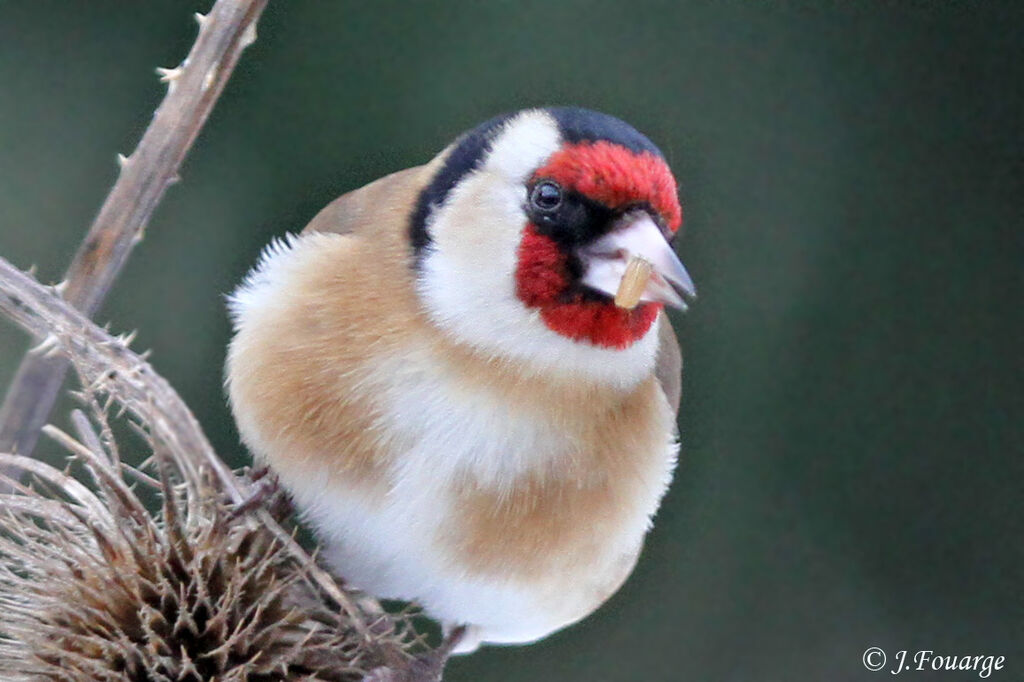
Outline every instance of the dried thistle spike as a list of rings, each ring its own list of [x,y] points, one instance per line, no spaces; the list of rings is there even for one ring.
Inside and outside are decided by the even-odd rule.
[[[49,334],[36,345],[30,348],[28,352],[37,355],[45,357],[51,356],[60,349],[60,342],[55,334]]]
[[[637,306],[651,276],[653,272],[653,265],[641,256],[633,255],[628,263],[614,300],[617,307],[631,310]]]
[[[130,346],[136,337],[138,332],[137,330],[133,330],[126,333],[119,335],[115,338],[126,347]]]

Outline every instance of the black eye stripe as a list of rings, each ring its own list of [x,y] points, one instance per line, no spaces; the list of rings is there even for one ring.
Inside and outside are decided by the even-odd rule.
[[[554,209],[544,210],[535,206],[532,200],[537,188],[546,181],[542,180],[530,188],[531,201],[527,202],[525,209],[530,220],[541,234],[548,236],[567,249],[571,249],[589,242],[603,235],[609,228],[616,212],[604,205],[572,190],[561,189],[561,201]]]

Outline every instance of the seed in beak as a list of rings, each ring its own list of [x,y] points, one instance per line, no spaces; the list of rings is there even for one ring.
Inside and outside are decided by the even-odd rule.
[[[633,255],[629,261],[614,298],[615,305],[621,308],[631,310],[636,307],[647,286],[653,272],[653,266],[649,261],[639,255]]]

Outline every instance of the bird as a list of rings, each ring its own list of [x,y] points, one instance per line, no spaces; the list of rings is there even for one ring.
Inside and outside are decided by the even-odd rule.
[[[330,569],[348,584],[377,597],[415,602],[447,632],[460,631],[454,653],[468,653],[480,646],[535,642],[588,616],[617,591],[631,572],[676,465],[682,356],[664,307],[686,308],[696,288],[672,247],[683,218],[677,183],[663,153],[647,137],[617,117],[577,107],[538,107],[497,116],[464,133],[424,165],[395,172],[335,199],[300,232],[272,241],[228,301],[234,330],[226,357],[225,386],[241,439],[257,461],[271,470],[317,536]],[[614,298],[632,257],[649,262],[652,271],[635,308],[617,307]]]

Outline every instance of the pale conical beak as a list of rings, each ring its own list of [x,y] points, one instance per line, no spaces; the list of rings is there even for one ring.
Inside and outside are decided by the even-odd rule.
[[[688,307],[683,297],[691,299],[697,297],[695,287],[689,274],[649,214],[643,211],[630,212],[618,220],[610,232],[579,252],[586,270],[581,283],[614,297],[618,290],[630,259],[634,256],[640,256],[652,264],[653,272],[641,296],[641,301],[662,303],[685,311]]]

